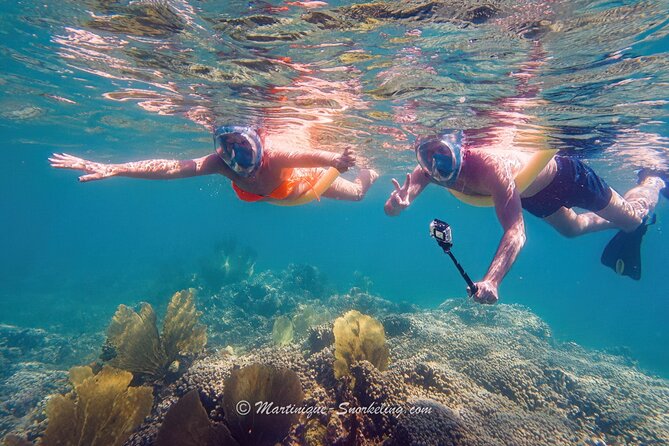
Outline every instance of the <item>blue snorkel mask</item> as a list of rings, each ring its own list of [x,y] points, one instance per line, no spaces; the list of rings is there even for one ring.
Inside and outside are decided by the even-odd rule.
[[[462,161],[462,148],[464,133],[460,130],[455,130],[438,136],[419,140],[416,144],[416,156],[419,164],[435,183],[445,186],[450,187],[454,185],[460,172]]]
[[[234,171],[241,176],[245,177],[249,177],[253,175],[261,165],[262,157],[262,144],[258,135],[254,130],[249,127],[233,126],[221,126],[216,129],[214,133],[215,150],[222,160]]]

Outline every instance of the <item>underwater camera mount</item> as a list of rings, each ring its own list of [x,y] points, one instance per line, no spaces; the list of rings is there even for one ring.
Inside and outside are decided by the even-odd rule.
[[[453,244],[451,226],[447,223],[439,219],[435,219],[429,224],[430,236],[434,238],[445,253],[448,254],[451,259],[468,286],[468,292],[470,296],[474,295],[478,289],[453,254],[451,250]]]

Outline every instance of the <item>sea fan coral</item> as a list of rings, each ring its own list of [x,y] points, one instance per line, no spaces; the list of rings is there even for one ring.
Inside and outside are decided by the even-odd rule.
[[[283,346],[289,345],[292,342],[294,334],[294,325],[292,321],[288,317],[284,316],[280,316],[275,319],[273,326],[272,335],[273,340],[276,345]]]
[[[237,446],[238,444],[232,437],[226,426],[221,424],[214,426],[209,419],[199,397],[197,390],[191,390],[169,409],[158,433],[155,446]]]
[[[70,379],[74,387],[74,391],[66,395],[56,395],[49,400],[46,408],[48,423],[42,446],[121,446],[150,412],[153,402],[152,389],[148,387],[128,387],[133,377],[131,373],[106,366],[95,376],[90,367],[78,367],[71,370]]]
[[[168,306],[167,312],[163,326],[162,334],[161,338],[167,357],[172,360],[179,355],[185,355],[198,353],[203,349],[207,342],[206,327],[198,322],[200,314],[196,311],[194,301],[194,290],[190,289],[175,293]]]
[[[301,405],[304,397],[300,381],[296,373],[288,369],[279,369],[258,364],[254,364],[234,371],[225,383],[224,396],[224,410],[226,419],[233,435],[240,443],[246,446],[271,446],[282,440],[289,432],[292,425],[297,419],[297,415],[294,411],[286,413],[276,410],[289,407],[297,408]]]
[[[111,366],[130,371],[134,373],[156,377],[162,376],[168,360],[161,342],[158,332],[155,312],[149,303],[143,303],[139,313],[124,305],[119,306],[109,326],[107,336],[107,344],[113,347],[115,355],[109,362]]]
[[[385,334],[383,325],[378,321],[353,309],[334,321],[335,353],[334,371],[336,379],[349,374],[349,366],[353,363],[360,360],[367,360],[380,370],[384,370],[388,367],[389,355],[389,350],[386,344]]]
[[[180,355],[194,354],[202,350],[206,343],[206,328],[199,323],[199,315],[195,310],[193,289],[175,293],[168,306],[161,337],[158,332],[155,312],[149,303],[143,303],[138,313],[124,305],[120,305],[108,329],[107,345],[113,348],[113,356],[109,361],[109,365],[152,378],[160,378],[165,374],[169,366]]]

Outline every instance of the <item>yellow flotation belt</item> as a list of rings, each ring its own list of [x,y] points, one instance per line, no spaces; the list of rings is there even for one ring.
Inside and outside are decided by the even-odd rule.
[[[539,174],[546,166],[558,151],[554,149],[548,150],[540,150],[534,153],[523,169],[516,174],[515,181],[516,187],[519,193],[524,192],[534,181]],[[488,195],[471,195],[452,189],[448,189],[450,193],[464,203],[479,207],[489,207],[494,206],[492,197]]]
[[[291,200],[268,200],[269,203],[280,206],[294,206],[306,204],[316,199],[320,199],[320,197],[333,183],[339,176],[340,172],[334,167],[330,167],[325,173],[321,175],[319,179],[314,183],[310,189],[300,196]]]

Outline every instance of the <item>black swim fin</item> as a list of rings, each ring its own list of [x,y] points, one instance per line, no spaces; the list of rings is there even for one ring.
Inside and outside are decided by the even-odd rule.
[[[654,214],[650,219],[646,218],[642,224],[634,231],[627,233],[620,230],[607,245],[602,253],[601,260],[602,264],[611,268],[618,274],[627,276],[635,280],[640,280],[641,276],[641,244],[643,237],[646,233],[649,225],[654,224],[656,219]]]

